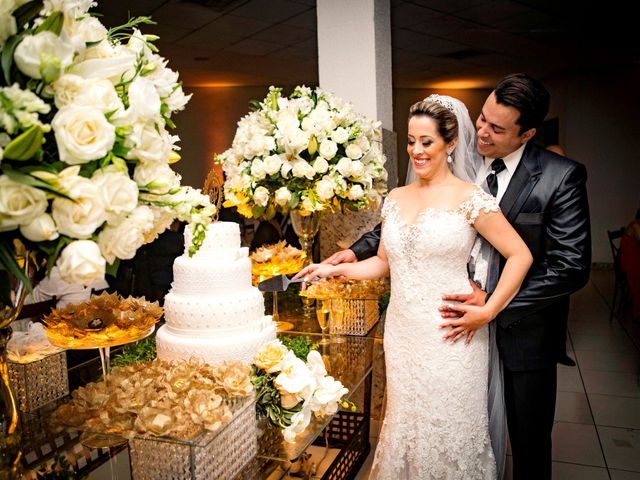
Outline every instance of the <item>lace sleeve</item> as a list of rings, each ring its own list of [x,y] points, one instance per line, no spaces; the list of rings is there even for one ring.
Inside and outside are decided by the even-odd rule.
[[[464,205],[466,218],[470,224],[474,224],[482,210],[487,213],[492,212],[499,212],[500,210],[497,199],[483,190],[478,186]]]
[[[391,213],[391,206],[395,201],[391,196],[391,194],[397,189],[394,189],[389,192],[383,201],[383,203],[381,209],[381,219],[382,223],[384,223]]]

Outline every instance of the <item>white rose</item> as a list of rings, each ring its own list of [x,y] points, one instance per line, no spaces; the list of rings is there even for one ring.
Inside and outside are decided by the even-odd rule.
[[[126,146],[131,148],[127,155],[127,159],[138,160],[144,163],[148,163],[153,162],[158,163],[166,163],[172,152],[174,142],[179,138],[169,134],[166,130],[162,129],[158,132],[156,125],[152,122],[138,122],[133,125],[133,131],[126,141]]]
[[[159,118],[160,114],[160,105],[161,107],[160,97],[153,83],[149,79],[139,76],[130,84],[128,91],[130,110],[136,118],[148,120],[155,120]]]
[[[316,185],[316,191],[320,200],[325,201],[330,199],[334,196],[333,183],[329,180],[324,179],[319,181]]]
[[[302,199],[300,206],[300,208],[304,211],[312,212],[317,210],[313,202],[307,197],[306,197]]]
[[[360,148],[362,152],[366,152],[370,150],[371,147],[368,138],[364,135],[362,135],[356,139],[355,142]]]
[[[46,211],[48,203],[45,192],[34,187],[15,182],[5,175],[0,175],[0,232],[14,229],[21,225],[28,225]]]
[[[349,190],[348,197],[351,200],[357,200],[361,199],[364,195],[364,191],[361,185],[356,185],[352,186]]]
[[[305,177],[310,180],[314,178],[315,174],[315,170],[309,163],[301,159],[294,162],[292,172],[295,177],[301,178]]]
[[[278,205],[283,206],[287,204],[291,199],[291,192],[284,186],[275,191],[275,201]]]
[[[91,106],[99,109],[105,113],[114,111],[123,110],[123,105],[113,85],[107,79],[85,79],[77,75],[69,74],[65,74],[52,83],[55,104],[59,109],[68,105],[85,106]]]
[[[350,158],[355,160],[361,157],[363,153],[361,148],[357,144],[353,143],[347,146],[345,150],[346,155]]]
[[[265,178],[266,175],[264,162],[260,159],[254,159],[251,165],[251,174],[254,178],[254,180],[259,181]]]
[[[24,237],[31,241],[38,242],[53,240],[59,237],[58,231],[51,215],[44,213],[34,219],[31,223],[20,227],[20,231]]]
[[[105,206],[99,189],[92,181],[83,177],[78,176],[67,178],[62,180],[64,188],[71,199],[59,198],[54,199],[52,206],[52,216],[58,227],[59,232],[70,237],[84,239],[89,238],[106,220]]]
[[[87,240],[78,240],[71,243],[64,249],[58,259],[57,264],[61,277],[67,282],[73,284],[81,284],[87,286],[104,280],[106,265],[105,260],[100,253],[100,249],[95,242]]]
[[[112,165],[104,169],[96,170],[92,177],[92,181],[98,188],[101,193],[107,215],[107,221],[111,223],[115,221],[117,217],[130,212],[136,208],[138,201],[138,186],[135,181],[129,178],[127,174],[117,170],[115,166]]]
[[[70,22],[65,22],[65,26],[64,30],[74,47],[75,51],[81,54],[85,51],[87,43],[98,43],[105,40],[108,32],[106,28],[96,17],[90,16],[86,16],[77,20]]]
[[[316,172],[321,174],[324,173],[328,170],[329,166],[328,162],[322,157],[318,157],[313,163],[313,167]]]
[[[147,188],[151,193],[158,194],[163,194],[175,188],[179,187],[181,178],[167,163],[150,163],[148,164],[139,164],[135,167],[133,179],[138,186]]]
[[[276,173],[281,169],[282,161],[279,155],[270,155],[264,159],[264,169],[267,175],[272,175]]]
[[[326,139],[321,142],[319,150],[321,156],[325,158],[326,160],[330,160],[334,157],[337,152],[337,144],[330,140]]]
[[[70,106],[62,108],[57,112],[51,124],[54,131],[59,154],[61,160],[71,165],[81,164],[104,157],[113,147],[115,140],[115,127],[108,122],[103,112],[97,108],[86,106]]]
[[[351,172],[351,177],[358,178],[362,177],[365,173],[365,167],[363,163],[360,161],[356,160],[352,162],[350,168]]]
[[[18,45],[14,53],[14,60],[19,70],[28,76],[37,79],[43,78],[47,83],[57,79],[64,70],[73,63],[73,58],[74,50],[70,43],[65,42],[49,30],[32,35],[26,35]]]
[[[343,127],[338,128],[332,132],[331,137],[333,141],[339,144],[343,144],[344,143],[348,140],[349,136],[349,131]]]
[[[352,160],[346,157],[342,157],[339,161],[336,166],[336,168],[340,174],[344,177],[350,177],[351,175],[351,168]]]
[[[261,186],[255,189],[253,196],[254,202],[258,205],[264,207],[268,204],[269,198],[269,191],[264,187]]]
[[[108,263],[112,264],[116,258],[125,260],[133,258],[137,250],[144,244],[145,236],[145,232],[153,229],[154,218],[154,214],[150,208],[146,206],[139,206],[132,214],[119,224],[114,226],[108,225],[101,231],[98,237],[98,245],[102,254]]]

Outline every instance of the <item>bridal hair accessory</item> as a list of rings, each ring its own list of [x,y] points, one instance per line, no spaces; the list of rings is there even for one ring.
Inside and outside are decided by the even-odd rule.
[[[443,96],[436,94],[432,94],[427,97],[423,100],[426,101],[436,103],[446,108],[451,112],[455,113],[453,102],[447,98]]]

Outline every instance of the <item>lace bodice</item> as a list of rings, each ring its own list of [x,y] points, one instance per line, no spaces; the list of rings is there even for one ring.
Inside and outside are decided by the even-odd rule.
[[[387,409],[371,478],[444,479],[491,479],[495,477],[495,465],[488,435],[487,402],[488,340],[486,327],[479,330],[470,345],[465,346],[462,341],[452,344],[441,339],[445,332],[439,325],[444,322],[438,311],[443,293],[470,293],[466,264],[477,234],[473,226],[481,212],[498,211],[497,200],[477,187],[469,197],[456,208],[446,210],[430,208],[421,211],[414,222],[408,223],[396,201],[387,198],[382,210],[383,225],[382,238],[391,273],[391,298],[387,313],[384,344],[387,367]]]

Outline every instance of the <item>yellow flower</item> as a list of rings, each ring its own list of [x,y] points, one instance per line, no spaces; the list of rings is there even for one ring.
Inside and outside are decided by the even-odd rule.
[[[281,371],[281,364],[289,350],[278,340],[271,341],[258,351],[254,360],[255,365],[268,373],[275,373]]]

